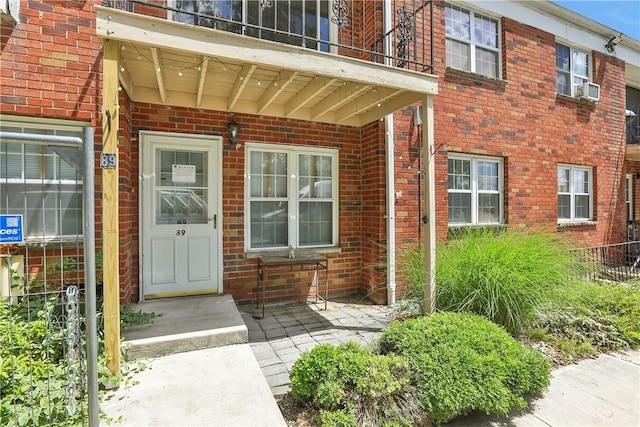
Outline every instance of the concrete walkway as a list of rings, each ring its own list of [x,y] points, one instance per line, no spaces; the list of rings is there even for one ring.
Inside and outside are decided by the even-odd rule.
[[[285,422],[248,344],[232,345],[186,352],[149,359],[143,359],[140,363],[147,368],[126,380],[118,390],[108,393],[100,406],[105,415],[102,425],[111,420],[113,425],[130,427],[157,426],[285,427]]]
[[[387,307],[372,305],[359,299],[330,301],[326,311],[319,305],[301,303],[266,306],[264,319],[255,320],[256,310],[250,306],[240,306],[240,315],[247,326],[249,343],[186,352],[142,360],[149,368],[132,376],[117,390],[109,393],[100,405],[106,416],[121,426],[254,426],[266,427],[287,426],[273,396],[283,395],[289,388],[289,373],[293,364],[302,353],[321,343],[339,344],[350,340],[366,344],[375,339],[392,318]],[[631,352],[606,355],[555,370],[550,387],[542,399],[534,400],[529,412],[512,414],[508,417],[493,417],[474,415],[455,420],[447,427],[554,427],[575,426],[598,427],[640,427],[640,350]]]
[[[546,427],[563,427],[567,426],[586,427],[640,427],[640,351],[635,350],[623,353],[605,354],[595,359],[585,360],[573,365],[562,367],[553,371],[550,387],[541,399],[531,401],[531,408],[525,413],[515,413],[508,417],[492,417],[484,415],[476,415],[460,418],[448,424],[447,427],[531,427],[535,426]]]

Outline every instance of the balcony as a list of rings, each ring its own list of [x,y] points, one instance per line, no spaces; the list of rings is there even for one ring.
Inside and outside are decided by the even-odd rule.
[[[117,40],[120,47],[118,80],[133,101],[281,117],[357,126],[363,125],[437,93],[437,78],[433,76],[432,1],[336,0],[263,0],[259,1],[225,0],[174,1],[164,2],[110,0],[97,7],[97,34],[104,40]],[[391,11],[384,11],[387,4],[393,4]]]
[[[625,113],[626,131],[626,141],[627,145],[626,154],[626,159],[633,161],[640,161],[640,106],[633,108],[627,108]]]

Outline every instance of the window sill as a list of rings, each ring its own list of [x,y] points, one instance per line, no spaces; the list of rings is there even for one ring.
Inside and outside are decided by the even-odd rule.
[[[502,232],[507,230],[508,225],[503,223],[496,223],[492,224],[448,224],[448,238],[454,238],[462,236],[474,230],[485,230],[498,233]]]
[[[445,79],[450,78],[460,78],[484,84],[492,85],[497,86],[503,88],[507,86],[507,81],[505,80],[490,77],[480,74],[457,69],[449,67],[446,67]]]
[[[597,102],[598,101],[592,101],[587,99],[579,98],[562,94],[558,93],[556,93],[556,99],[582,105],[591,106],[595,106]]]
[[[342,248],[338,246],[333,246],[331,247],[303,248],[295,249],[295,253],[301,255],[301,256],[308,255],[324,254],[324,255],[342,253]],[[288,249],[276,249],[274,250],[268,250],[256,251],[244,252],[244,259],[256,259],[260,257],[269,256],[288,256]]]
[[[597,221],[578,221],[574,222],[559,222],[558,225],[558,229],[561,230],[565,228],[582,227],[593,227],[598,225]]]

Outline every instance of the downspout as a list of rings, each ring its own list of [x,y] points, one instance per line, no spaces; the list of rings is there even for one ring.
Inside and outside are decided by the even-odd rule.
[[[395,238],[396,234],[395,223],[395,208],[394,153],[395,149],[394,142],[394,137],[393,114],[389,114],[384,117],[385,129],[386,175],[386,183],[387,191],[386,195],[387,227],[387,304],[390,305],[396,303],[396,249]],[[386,65],[391,66],[391,61],[390,57],[391,51],[391,39],[388,34],[392,27],[391,17],[392,13],[391,0],[385,0],[384,26],[383,30],[385,35],[384,44],[385,61]]]

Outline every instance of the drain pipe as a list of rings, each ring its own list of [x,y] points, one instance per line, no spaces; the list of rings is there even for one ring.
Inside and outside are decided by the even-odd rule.
[[[387,301],[388,305],[394,304],[396,300],[396,247],[395,240],[396,236],[395,217],[395,208],[394,155],[394,137],[393,114],[385,116],[386,172],[387,193],[386,198],[387,222],[387,258],[388,262],[387,275]]]
[[[385,129],[386,175],[386,182],[387,192],[386,196],[387,242],[387,304],[390,305],[396,303],[396,247],[395,240],[396,236],[395,219],[395,188],[394,153],[395,149],[394,142],[394,137],[393,114],[389,114],[384,117]],[[389,32],[392,27],[391,17],[393,12],[391,5],[391,0],[385,1],[384,26],[385,41],[384,45],[384,49],[386,56],[385,61],[386,65],[392,65],[389,56],[392,51],[391,43],[392,41]]]

